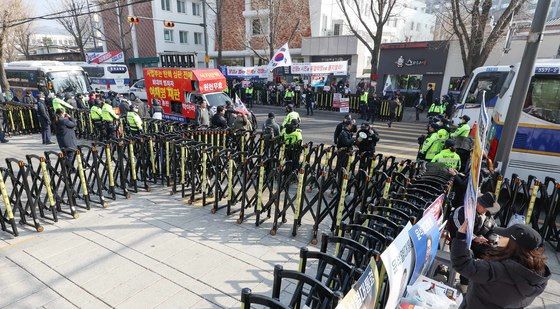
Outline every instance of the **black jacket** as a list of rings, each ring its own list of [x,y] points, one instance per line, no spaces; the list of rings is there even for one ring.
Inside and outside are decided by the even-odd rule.
[[[362,132],[366,133],[367,137],[363,139],[357,141],[357,145],[360,152],[367,152],[374,153],[375,151],[376,144],[379,140],[379,138],[378,133],[374,130],[370,130],[360,129],[357,133],[356,139],[357,138],[359,138],[359,134]]]
[[[456,238],[452,241],[451,250],[451,259],[453,268],[462,275],[470,280],[468,291],[460,308],[467,309],[490,309],[513,308],[523,308],[531,304],[535,298],[543,292],[551,275],[550,270],[546,267],[545,274],[542,276],[511,259],[499,261],[488,261],[473,258],[471,252],[467,247],[465,234],[458,233]]]
[[[354,145],[354,140],[352,136],[352,132],[351,132],[345,128],[340,132],[340,133],[337,140],[337,144],[336,144],[338,148],[350,148]]]
[[[212,116],[210,121],[211,127],[225,129],[229,126],[228,125],[226,119],[221,115],[217,113]]]
[[[77,148],[76,137],[74,129],[76,127],[76,123],[72,118],[68,117],[69,118],[59,118],[55,123],[55,130],[58,143],[61,150],[67,150],[65,149],[76,150]]]

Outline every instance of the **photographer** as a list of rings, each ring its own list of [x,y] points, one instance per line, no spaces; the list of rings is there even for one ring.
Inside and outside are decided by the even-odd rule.
[[[473,241],[471,247],[475,257],[480,257],[487,251],[496,245],[498,236],[493,232],[496,226],[494,217],[501,207],[495,200],[494,194],[487,192],[477,198],[477,202],[473,232]],[[461,206],[452,211],[448,219],[447,227],[451,240],[457,237],[458,230],[465,221],[465,211],[464,206]],[[460,288],[463,293],[465,293],[468,285],[468,279],[462,276],[460,278]]]
[[[56,112],[55,129],[57,141],[60,149],[64,154],[68,165],[70,168],[70,172],[75,170],[73,166],[74,156],[77,149],[76,135],[74,129],[76,127],[76,123],[68,114],[64,113],[62,109],[57,109]]]

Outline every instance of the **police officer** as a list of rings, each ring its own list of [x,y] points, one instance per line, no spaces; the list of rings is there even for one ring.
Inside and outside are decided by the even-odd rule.
[[[368,99],[368,92],[369,91],[365,90],[361,94],[359,98],[359,102],[360,116],[361,119],[367,119]]]
[[[99,133],[103,130],[102,121],[102,110],[100,106],[102,105],[101,101],[99,99],[95,99],[90,110],[90,118],[92,122],[93,126],[95,130],[95,134],[100,137],[104,135]]]
[[[372,128],[368,122],[364,122],[361,126],[357,133],[356,139],[356,143],[360,152],[366,156],[370,156],[374,154],[375,150],[376,144],[379,140],[379,136],[377,132]]]
[[[131,111],[128,112],[126,117],[128,125],[132,135],[137,135],[143,131],[143,122],[141,118],[138,113],[138,107],[134,106]]]
[[[451,138],[462,137],[468,137],[470,133],[470,125],[467,123],[470,121],[470,117],[466,115],[464,115],[460,117],[461,121],[461,123],[455,131],[450,134]]]
[[[282,125],[282,129],[283,128],[288,124],[292,122],[293,120],[297,120],[298,125],[299,127],[300,119],[299,113],[294,110],[294,106],[292,104],[288,104],[286,107],[286,110],[287,114],[283,121]]]
[[[52,104],[53,110],[56,114],[56,110],[61,109],[64,115],[66,112],[66,108],[71,109],[73,109],[73,107],[62,99],[63,97],[62,93],[57,93],[55,97],[52,100]]]
[[[302,133],[301,129],[299,129],[299,123],[297,119],[293,119],[283,127],[282,131],[282,135],[284,142],[286,146],[285,154],[286,158],[289,162],[285,171],[288,173],[299,168],[299,159],[301,151]]]
[[[460,170],[461,166],[461,160],[460,156],[456,153],[455,144],[453,140],[446,140],[444,145],[444,149],[439,153],[432,158],[431,162],[440,163],[444,164],[447,168],[451,168],[456,170]]]
[[[289,88],[287,88],[284,95],[284,100],[286,105],[290,105],[294,103],[293,101],[295,96],[295,92],[293,91],[291,87]]]
[[[443,106],[441,105],[440,101],[436,99],[430,107],[428,111],[428,115],[429,117],[433,117],[444,114],[445,110]]]
[[[114,137],[115,137],[115,133],[116,129],[114,122],[118,121],[119,117],[120,116],[116,115],[111,104],[111,100],[107,99],[106,98],[102,107],[102,119],[105,129],[105,140],[108,140]]]
[[[439,128],[437,124],[429,124],[428,130],[429,136],[423,141],[422,146],[419,152],[418,158],[424,160],[431,161],[442,149],[444,145],[440,138],[439,139],[438,132]]]
[[[252,83],[249,83],[247,87],[245,89],[245,99],[249,107],[252,108],[253,106],[253,95],[254,89]]]

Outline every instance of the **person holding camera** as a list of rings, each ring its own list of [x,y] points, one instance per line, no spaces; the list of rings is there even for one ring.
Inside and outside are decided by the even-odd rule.
[[[493,193],[487,192],[477,198],[477,202],[473,232],[473,239],[471,248],[474,253],[475,257],[480,257],[488,250],[497,244],[497,236],[494,232],[496,225],[494,217],[499,211],[501,207],[496,201]],[[460,227],[465,221],[465,211],[464,206],[461,206],[452,211],[448,219],[447,228],[451,239],[456,238]],[[464,293],[466,292],[469,282],[466,277],[460,276],[460,290]]]
[[[70,171],[74,171],[73,163],[76,150],[77,150],[77,144],[75,132],[76,122],[67,114],[61,109],[57,109],[56,112],[55,129],[57,141],[60,149],[64,154],[67,164],[70,168]]]

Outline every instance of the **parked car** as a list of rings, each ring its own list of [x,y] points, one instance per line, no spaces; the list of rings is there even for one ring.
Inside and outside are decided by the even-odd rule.
[[[134,101],[137,97],[138,98],[145,101],[147,100],[147,95],[146,90],[145,83],[144,79],[140,79],[131,86],[129,92],[129,99]]]

